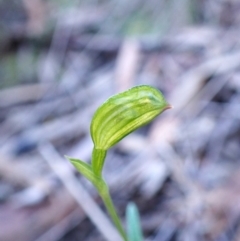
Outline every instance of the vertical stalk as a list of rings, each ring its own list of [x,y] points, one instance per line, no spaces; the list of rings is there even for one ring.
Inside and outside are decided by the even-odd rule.
[[[101,177],[102,175],[102,171],[103,167],[107,152],[106,150],[99,149],[95,149],[95,148],[94,146],[92,153],[92,169],[95,174],[97,177]]]
[[[120,220],[114,205],[107,186],[103,179],[101,179],[101,182],[96,185],[96,187],[104,203],[106,208],[114,223],[118,231],[124,240],[125,241],[127,241],[127,237],[125,232],[123,228]]]

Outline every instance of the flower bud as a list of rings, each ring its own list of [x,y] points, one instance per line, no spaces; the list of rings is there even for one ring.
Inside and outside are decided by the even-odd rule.
[[[98,108],[95,113],[92,120],[90,130],[95,149],[107,150],[118,142],[127,135],[135,130],[140,127],[148,123],[165,110],[171,108],[171,107],[166,101],[162,93],[155,88],[145,85],[134,87],[124,92],[115,95],[111,97]]]

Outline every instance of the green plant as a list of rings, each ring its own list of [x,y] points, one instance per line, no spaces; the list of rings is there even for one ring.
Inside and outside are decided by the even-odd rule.
[[[126,241],[141,241],[141,234],[137,231],[136,237],[133,232],[128,232],[128,238],[123,228],[109,193],[108,185],[105,182],[102,176],[102,172],[106,155],[109,148],[110,148],[117,143],[127,135],[142,126],[150,122],[154,118],[165,110],[171,108],[171,107],[166,101],[161,92],[151,86],[141,85],[132,88],[124,92],[115,95],[111,97],[98,108],[93,116],[90,129],[92,138],[94,145],[91,164],[88,164],[78,159],[67,157],[79,172],[84,176],[94,185],[102,199],[117,229],[122,237]],[[129,226],[134,228],[134,230],[139,230],[138,226],[134,227],[134,219],[137,223],[137,214],[135,206],[130,205],[127,214],[129,222]]]
[[[127,213],[126,211],[127,217],[127,233],[128,241],[142,241],[143,239],[142,229],[141,228],[139,215],[138,210],[135,204],[133,203],[129,203],[127,207]]]

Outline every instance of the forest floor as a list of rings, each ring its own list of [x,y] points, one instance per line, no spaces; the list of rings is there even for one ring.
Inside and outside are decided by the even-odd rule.
[[[25,7],[14,5],[9,9],[0,1],[0,25],[1,29],[0,42],[0,77],[0,184],[0,241],[73,241],[77,240],[92,241],[105,241],[104,233],[98,231],[101,217],[95,227],[86,213],[97,206],[98,211],[105,210],[100,199],[92,186],[77,173],[64,157],[66,155],[75,157],[87,162],[91,161],[92,143],[89,130],[92,115],[98,106],[110,96],[137,85],[148,84],[160,89],[174,108],[165,112],[151,123],[128,136],[109,151],[104,171],[104,175],[123,222],[124,222],[126,205],[133,200],[139,208],[144,235],[148,241],[167,241],[171,240],[194,241],[240,241],[240,43],[240,34],[238,22],[233,27],[203,25],[193,25],[169,33],[161,37],[154,35],[140,35],[135,37],[113,33],[107,35],[103,29],[111,29],[111,19],[107,18],[109,9],[101,7],[73,9],[65,12],[59,11],[54,24],[53,19],[48,20],[50,24],[46,28],[46,7],[41,0],[35,0],[33,9],[30,1],[24,0]],[[143,23],[138,19],[131,28],[133,32]],[[222,22],[230,24],[228,18]]]

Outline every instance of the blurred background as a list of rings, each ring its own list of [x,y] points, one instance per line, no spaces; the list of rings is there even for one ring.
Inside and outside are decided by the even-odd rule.
[[[104,173],[121,218],[125,222],[125,208],[130,201],[134,201],[139,208],[144,235],[147,241],[240,241],[240,235],[240,2],[235,0],[72,0],[0,0],[0,241],[111,241],[111,227],[100,228],[104,218],[101,212],[105,210],[94,188],[76,172],[63,155],[73,156],[90,163],[92,146],[89,130],[92,114],[107,97],[136,85],[148,84],[160,89],[174,108],[165,112],[150,124],[131,134],[108,152]]]

